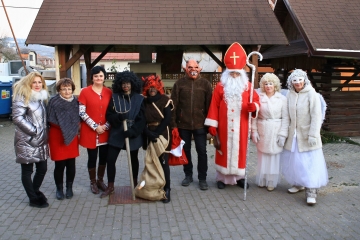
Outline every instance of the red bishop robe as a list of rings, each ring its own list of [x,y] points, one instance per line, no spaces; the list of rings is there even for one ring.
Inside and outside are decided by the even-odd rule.
[[[216,170],[225,175],[238,175],[245,176],[246,157],[248,140],[249,114],[247,110],[247,106],[250,100],[250,90],[246,90],[242,94],[242,102],[234,102],[228,104],[225,100],[223,84],[220,81],[217,85],[213,93],[211,102],[207,117],[205,121],[205,125],[217,128],[217,131],[220,142],[220,148],[222,155],[216,150],[215,163]],[[253,101],[257,108],[256,112],[252,114],[252,118],[256,118],[260,107],[259,97],[255,90],[253,92]],[[252,87],[248,82],[248,89]]]

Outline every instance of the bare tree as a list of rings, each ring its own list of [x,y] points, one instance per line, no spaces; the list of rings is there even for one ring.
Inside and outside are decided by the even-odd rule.
[[[16,60],[20,59],[16,51],[12,48],[7,46],[6,42],[6,38],[4,36],[0,36],[0,62],[7,62],[10,60]]]

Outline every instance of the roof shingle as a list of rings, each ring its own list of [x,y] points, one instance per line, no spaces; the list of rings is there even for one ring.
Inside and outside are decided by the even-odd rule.
[[[311,45],[312,50],[317,51],[321,49],[326,49],[352,51],[360,51],[360,4],[359,0],[354,1],[344,0],[291,0],[280,0],[284,2],[300,32],[301,32],[306,42]]]
[[[44,0],[26,42],[28,44],[43,44],[47,45],[70,44],[98,44],[131,45],[228,45],[235,41],[239,42],[244,45],[262,44],[267,45],[283,45],[288,43],[285,35],[267,1],[261,0],[201,0],[196,2],[188,0],[179,1],[171,0],[111,0],[99,1],[77,0]]]

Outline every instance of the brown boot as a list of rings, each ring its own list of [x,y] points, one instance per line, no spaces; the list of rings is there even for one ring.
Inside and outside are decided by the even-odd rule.
[[[96,183],[96,168],[92,168],[87,170],[89,171],[90,184],[91,182],[90,186],[92,193],[97,194],[99,193],[99,190]]]
[[[106,165],[99,165],[98,168],[97,176],[98,178],[96,183],[97,183],[98,190],[99,189],[103,191],[106,191],[107,187],[104,183],[103,179],[106,167]]]
[[[108,185],[107,189],[100,195],[100,198],[103,198],[108,196],[114,193],[114,182],[109,182]]]

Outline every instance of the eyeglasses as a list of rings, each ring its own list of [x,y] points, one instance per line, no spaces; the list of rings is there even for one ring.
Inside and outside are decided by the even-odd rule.
[[[129,82],[122,82],[122,85],[131,85],[131,83]]]
[[[72,92],[72,88],[64,88],[59,90],[62,92],[68,92],[66,91],[71,92]]]

